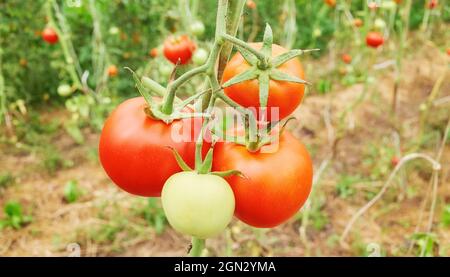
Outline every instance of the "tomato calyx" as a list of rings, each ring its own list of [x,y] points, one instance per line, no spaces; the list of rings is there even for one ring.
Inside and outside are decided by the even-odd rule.
[[[231,169],[233,170],[219,171],[211,171],[212,167],[213,156],[214,146],[212,145],[208,151],[206,155],[204,160],[200,164],[196,164],[196,169],[191,168],[183,159],[176,149],[172,147],[167,146],[172,152],[174,156],[176,161],[182,170],[186,172],[195,171],[199,174],[209,174],[218,176],[223,178],[235,175],[239,176],[243,178],[248,178],[241,172],[237,170]]]
[[[253,47],[244,42],[228,35],[224,35],[223,38],[234,44],[245,60],[251,67],[247,70],[237,75],[225,82],[222,86],[224,88],[243,82],[257,79],[259,84],[259,98],[261,107],[267,107],[269,92],[269,84],[270,80],[289,82],[310,85],[310,83],[297,77],[288,74],[278,69],[278,67],[290,60],[299,56],[305,53],[320,50],[318,49],[310,49],[306,50],[296,49],[284,53],[272,58],[273,33],[269,24],[267,24],[265,29],[262,47],[260,51],[253,49]]]
[[[157,119],[169,124],[176,120],[191,118],[196,117],[201,117],[206,118],[211,116],[205,113],[190,112],[186,112],[186,108],[190,103],[203,96],[208,90],[200,92],[184,100],[176,99],[176,103],[170,113],[163,112],[164,103],[155,102],[154,97],[163,97],[166,93],[167,89],[148,77],[144,77],[140,78],[132,69],[126,67],[132,74],[138,91],[144,98],[147,104],[145,111],[146,115],[153,119]]]
[[[212,129],[211,132],[214,136],[220,140],[231,142],[238,145],[244,146],[249,152],[253,153],[257,153],[264,147],[278,142],[279,137],[283,134],[286,128],[287,124],[293,120],[297,120],[295,117],[291,116],[283,122],[279,121],[275,122],[258,122],[257,125],[259,126],[253,126],[247,121],[244,135],[237,130],[233,130],[238,134],[225,134],[220,130],[216,129]],[[255,133],[252,135],[251,133]]]

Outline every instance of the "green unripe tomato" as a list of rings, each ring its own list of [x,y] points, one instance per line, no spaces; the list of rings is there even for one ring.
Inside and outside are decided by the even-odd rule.
[[[383,30],[386,26],[386,22],[382,19],[378,18],[376,20],[375,18],[374,24],[375,28],[379,30]]]
[[[72,94],[73,91],[72,90],[71,86],[67,84],[61,84],[57,89],[57,93],[61,96],[66,97]]]
[[[392,10],[396,8],[396,3],[393,1],[382,1],[381,6],[382,9],[385,9]]]
[[[198,37],[203,35],[205,31],[205,28],[204,24],[200,21],[194,21],[189,27],[192,34]]]
[[[319,28],[315,28],[313,31],[313,37],[314,37],[316,38],[321,36],[322,34],[322,30]]]
[[[168,78],[171,74],[173,70],[173,67],[170,65],[166,63],[165,63],[161,65],[160,64],[159,71],[160,73],[163,77]]]
[[[118,27],[114,26],[112,26],[111,28],[110,26],[109,33],[111,35],[115,35],[119,34],[120,31]]]
[[[196,50],[193,55],[192,60],[195,65],[203,65],[206,61],[208,57],[208,53],[205,49],[201,48],[200,48]]]
[[[202,239],[213,237],[221,233],[227,226],[230,222],[233,216],[235,207],[235,201],[233,192],[229,184],[222,178],[216,175],[204,174],[199,174],[195,172],[180,172],[170,177],[166,182],[162,190],[161,198],[164,211],[171,226],[176,230],[181,233]]]

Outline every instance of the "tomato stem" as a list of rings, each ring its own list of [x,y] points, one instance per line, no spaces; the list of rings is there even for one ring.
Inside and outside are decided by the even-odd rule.
[[[203,250],[205,246],[205,239],[201,239],[194,237],[192,237],[192,247],[189,253],[189,256],[192,257],[201,257]]]
[[[207,68],[207,64],[202,66],[198,67],[188,71],[172,82],[168,85],[167,92],[164,97],[163,102],[161,109],[162,112],[169,115],[173,112],[174,101],[175,99],[177,89],[190,79],[195,76],[197,75],[205,72]]]

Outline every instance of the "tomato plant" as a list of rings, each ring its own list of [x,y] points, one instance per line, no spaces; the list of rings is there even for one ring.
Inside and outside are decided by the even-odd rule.
[[[376,48],[377,48],[383,44],[384,43],[384,39],[382,35],[378,32],[369,32],[366,37],[366,44],[371,47]]]
[[[284,81],[270,80],[268,93],[267,106],[268,110],[273,107],[279,108],[279,120],[283,119],[290,115],[298,106],[302,101],[305,89],[304,84],[294,82]],[[261,114],[259,114],[259,107],[265,106],[260,100],[260,85],[258,80],[248,80],[230,86],[225,88],[225,94],[241,105],[247,108],[255,108],[258,114],[257,117],[262,118]],[[245,71],[250,69],[251,67],[241,54],[237,53],[229,61],[225,68],[223,78],[224,83],[241,74]],[[298,59],[292,59],[280,65],[277,69],[282,72],[296,77],[303,80],[305,75],[302,65]],[[272,57],[280,55],[287,52],[287,49],[275,44],[272,47]],[[261,49],[262,43],[251,43],[250,45],[255,49]],[[267,116],[267,120],[272,121],[272,116],[270,111]]]
[[[56,44],[59,40],[58,34],[56,33],[54,29],[50,27],[46,27],[42,32],[42,36],[43,40],[50,44]]]
[[[227,227],[233,216],[235,205],[234,195],[228,183],[222,178],[218,176],[207,174],[200,174],[192,171],[177,173],[169,178],[163,188],[161,198],[163,207],[168,220],[172,227],[179,232],[198,238],[205,239],[218,235]]]
[[[235,215],[244,222],[255,227],[269,228],[274,227],[284,222],[294,215],[302,206],[310,193],[312,181],[312,162],[305,147],[288,132],[284,131],[280,136],[278,150],[273,153],[249,152],[244,146],[228,142],[220,142],[215,147],[213,166],[213,171],[223,171],[235,169],[241,172],[246,177],[232,176],[226,178],[233,190],[235,196],[236,206]]]
[[[176,64],[179,60],[181,64],[185,64],[189,62],[196,47],[195,43],[186,35],[184,35],[175,37],[171,36],[164,41],[164,45],[163,52],[166,58],[174,64]]]
[[[190,120],[178,120],[168,124],[156,119],[153,119],[146,114],[146,104],[144,98],[138,97],[127,100],[119,105],[111,114],[106,121],[100,137],[99,150],[100,160],[104,169],[113,181],[124,190],[130,193],[143,196],[159,196],[165,181],[172,175],[181,171],[169,147],[175,148],[190,166],[194,164],[194,156],[195,140],[192,136],[187,143],[175,141],[172,135],[173,130],[183,131],[186,127],[189,131],[195,124]]]

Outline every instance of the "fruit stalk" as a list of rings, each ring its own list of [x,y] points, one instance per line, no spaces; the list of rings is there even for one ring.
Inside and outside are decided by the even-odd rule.
[[[204,239],[200,239],[193,237],[192,238],[192,247],[189,253],[189,256],[192,257],[200,257],[202,254],[203,250],[205,246],[205,241]]]

